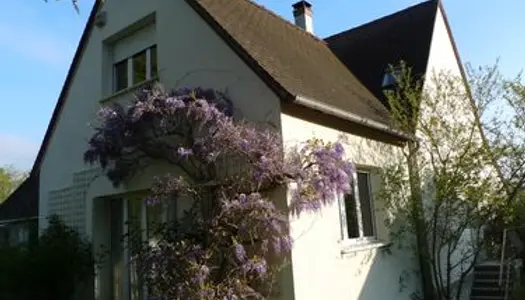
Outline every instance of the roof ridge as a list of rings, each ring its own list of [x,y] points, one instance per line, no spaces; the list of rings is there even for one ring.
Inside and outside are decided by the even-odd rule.
[[[302,33],[303,34],[312,38],[318,42],[322,43],[322,44],[326,45],[326,43],[323,39],[319,37],[314,34],[307,31],[294,24],[283,17],[279,15],[270,9],[267,8],[262,5],[257,3],[253,0],[235,0],[238,1],[244,1],[266,12],[273,17],[276,18],[285,23],[292,28]]]
[[[352,31],[361,29],[365,27],[369,26],[382,22],[387,19],[395,17],[399,15],[417,7],[434,3],[438,4],[441,0],[426,0],[419,3],[410,6],[392,13],[370,21],[349,29],[343,31],[329,36],[325,38],[325,40],[337,37]],[[438,6],[436,4],[436,10]]]

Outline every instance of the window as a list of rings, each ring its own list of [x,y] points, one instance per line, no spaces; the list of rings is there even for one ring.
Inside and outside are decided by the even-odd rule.
[[[125,198],[113,199],[111,202],[110,214],[111,232],[109,237],[110,241],[110,256],[112,283],[111,290],[112,288],[113,299],[118,300],[124,299],[135,300],[140,300],[145,299],[149,292],[147,286],[141,279],[138,272],[140,268],[137,261],[133,260],[138,246],[145,242],[149,242],[153,247],[158,240],[157,231],[159,225],[167,221],[175,219],[176,215],[176,206],[175,202],[163,203],[152,206],[147,206],[143,200],[145,196],[137,194],[138,195],[129,195]]]
[[[370,173],[363,171],[358,171],[354,174],[353,193],[344,196],[344,200],[342,204],[343,237],[346,239],[362,239],[373,238],[375,235],[375,227],[373,205],[371,194]]]
[[[26,228],[23,224],[22,227],[19,228],[18,235],[18,243],[24,243],[28,242],[29,238],[29,232],[28,228]]]
[[[114,70],[115,74],[115,91],[118,91],[124,89],[128,87],[128,64],[127,60],[125,60],[115,64]]]
[[[150,67],[150,71],[151,77],[156,77],[158,76],[157,57],[157,46],[155,45],[150,48],[150,62],[151,60]]]
[[[114,93],[133,86],[156,77],[158,76],[157,63],[157,47],[154,45],[129,57],[114,64]]]
[[[143,51],[137,54],[136,54],[132,57],[133,75],[133,80],[132,85],[136,84],[146,80],[147,76],[147,65],[146,67],[147,62],[146,59],[147,55],[147,51]]]

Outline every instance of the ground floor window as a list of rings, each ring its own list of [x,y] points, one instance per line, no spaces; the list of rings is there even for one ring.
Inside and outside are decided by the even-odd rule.
[[[367,240],[374,239],[376,234],[375,223],[374,208],[372,196],[371,177],[371,172],[362,170],[359,170],[353,174],[352,193],[343,196],[340,201],[341,207],[341,218],[343,239],[348,240]]]
[[[141,300],[148,299],[148,290],[146,286],[140,279],[138,272],[138,267],[133,260],[134,253],[132,249],[136,246],[131,243],[144,242],[155,243],[159,240],[156,234],[156,228],[161,224],[174,218],[176,210],[174,204],[159,204],[151,206],[145,204],[144,197],[137,196],[135,197],[126,197],[111,200],[110,209],[110,260],[112,288],[111,296],[115,300]],[[139,234],[140,238],[128,238],[130,233]]]
[[[0,224],[0,246],[14,246],[23,244],[29,242],[31,236],[32,230],[36,231],[33,224],[38,221],[29,221],[17,222]]]

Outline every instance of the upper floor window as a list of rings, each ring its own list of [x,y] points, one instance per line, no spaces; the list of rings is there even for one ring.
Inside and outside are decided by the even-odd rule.
[[[365,171],[357,171],[354,175],[353,193],[344,196],[344,210],[342,206],[342,210],[343,234],[345,239],[366,239],[375,237],[376,233],[375,226],[374,208],[372,199],[370,173]]]
[[[147,80],[155,78],[158,74],[157,51],[157,46],[154,45],[148,48],[118,62],[114,64],[114,92],[116,92],[131,87]]]

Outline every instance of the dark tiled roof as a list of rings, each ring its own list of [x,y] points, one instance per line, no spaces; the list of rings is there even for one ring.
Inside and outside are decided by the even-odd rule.
[[[299,94],[350,112],[382,123],[388,123],[388,113],[373,94],[363,86],[329,49],[324,41],[320,40],[289,23],[269,11],[246,0],[186,0],[192,6],[258,75],[283,99],[291,99]],[[91,33],[97,13],[102,4],[102,0],[96,0],[79,43],[33,167],[32,173],[38,172],[68,94],[70,86],[80,62]],[[405,139],[397,134],[385,133],[396,139]]]
[[[33,174],[23,182],[0,206],[0,223],[4,221],[21,219],[34,217],[38,217],[38,207],[39,185],[39,178],[38,174]]]
[[[419,4],[347,31],[329,37],[325,39],[331,49],[342,61],[377,98],[384,99],[384,95],[381,86],[385,70],[392,64],[398,64],[402,59],[410,66],[415,75],[423,76],[426,71],[435,19],[439,3],[435,0],[431,0]]]
[[[248,0],[187,0],[210,24],[214,29],[220,31],[237,49],[252,68],[256,69],[272,84],[272,88],[281,96],[287,96],[292,99],[297,96],[305,97],[377,122],[388,124],[388,111],[372,93],[368,90],[362,84],[334,54],[323,40],[319,39],[290,23],[266,9]]]

